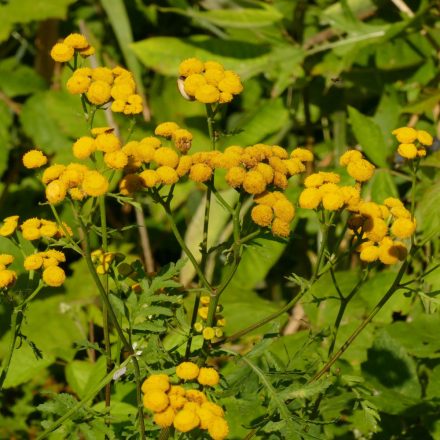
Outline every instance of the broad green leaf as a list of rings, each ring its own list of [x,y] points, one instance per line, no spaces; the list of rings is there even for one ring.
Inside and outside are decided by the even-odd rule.
[[[368,185],[372,200],[381,203],[388,197],[398,197],[398,193],[396,185],[394,180],[388,170],[380,170],[376,170],[371,180]]]
[[[424,190],[419,199],[416,209],[417,229],[422,232],[424,237],[434,234],[434,236],[438,236],[440,229],[440,183],[435,183]]]
[[[440,398],[440,365],[438,365],[432,369],[429,379],[429,382],[427,387],[426,394],[428,398]]]
[[[35,70],[28,66],[18,64],[15,59],[8,59],[0,62],[0,90],[8,96],[12,98],[13,97],[25,95],[46,89],[47,85],[46,82]]]
[[[104,355],[98,358],[97,362],[93,363],[86,361],[75,360],[69,363],[66,367],[65,373],[67,382],[80,399],[85,396],[90,388],[94,386],[97,381],[105,374],[106,368],[106,360]]]
[[[68,7],[72,3],[76,0],[49,0],[45,1],[25,0],[10,0],[5,4],[0,5],[0,16],[2,17],[3,21],[0,31],[0,42],[5,40],[9,35],[14,24],[19,23],[21,24],[44,20],[50,18],[56,18],[65,19]]]
[[[262,4],[262,9],[253,8],[212,9],[204,11],[199,11],[195,9],[163,8],[159,9],[163,12],[171,12],[181,14],[200,21],[206,21],[220,27],[231,28],[241,28],[243,29],[261,27],[272,25],[283,18],[282,14],[276,9],[268,5]]]
[[[332,384],[332,380],[328,378],[323,379],[315,382],[302,384],[294,384],[285,389],[280,392],[280,396],[285,400],[296,399],[307,399],[318,394],[323,392]]]
[[[4,102],[0,100],[0,145],[2,146],[0,149],[0,179],[7,167],[8,160],[9,154],[9,150],[11,146],[10,129],[12,122],[12,113]]]
[[[165,75],[177,77],[179,64],[183,59],[195,57],[205,60],[213,59],[224,64],[225,68],[234,70],[245,79],[266,71],[267,67],[284,60],[288,57],[296,56],[300,49],[290,45],[280,45],[273,50],[267,45],[256,44],[235,40],[221,40],[203,35],[197,35],[186,38],[162,37],[153,37],[132,44],[131,46],[135,53],[145,66]]]
[[[379,126],[371,118],[364,115],[354,108],[349,105],[348,110],[353,131],[353,132],[358,142],[369,159],[373,161],[377,165],[383,167],[387,167],[386,159],[389,153],[383,135]]]

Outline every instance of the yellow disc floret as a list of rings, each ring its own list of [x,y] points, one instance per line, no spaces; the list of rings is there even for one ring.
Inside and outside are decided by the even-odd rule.
[[[180,379],[187,380],[191,380],[196,379],[199,373],[199,368],[196,363],[190,362],[183,362],[177,366],[176,369],[176,374]]]
[[[107,179],[101,174],[97,171],[92,170],[85,173],[83,182],[82,183],[82,188],[85,193],[90,196],[96,197],[104,194],[108,191],[109,183]]]
[[[23,163],[26,168],[31,169],[38,168],[46,164],[47,162],[47,158],[41,151],[37,150],[29,150],[23,157]]]
[[[46,268],[43,272],[42,276],[43,280],[48,286],[55,287],[61,286],[64,282],[66,277],[64,270],[57,266],[51,266]]]

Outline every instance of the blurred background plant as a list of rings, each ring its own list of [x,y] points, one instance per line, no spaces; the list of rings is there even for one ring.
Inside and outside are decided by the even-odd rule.
[[[363,0],[184,1],[60,0],[12,0],[0,3],[1,28],[0,35],[0,218],[17,213],[29,217],[41,214],[37,203],[44,200],[43,192],[19,160],[24,152],[37,145],[55,162],[67,163],[73,159],[70,146],[78,136],[87,134],[79,101],[64,89],[69,72],[50,60],[50,47],[65,35],[81,30],[97,49],[96,62],[100,65],[124,65],[132,71],[146,103],[142,121],[136,125],[133,136],[147,136],[164,120],[174,121],[194,134],[193,151],[204,150],[211,143],[205,129],[205,107],[198,103],[187,104],[179,95],[175,76],[182,58],[216,59],[240,74],[246,89],[222,117],[220,148],[230,145],[279,144],[291,149],[301,144],[315,153],[315,168],[340,171],[339,156],[350,146],[360,145],[367,158],[379,168],[365,189],[372,199],[381,202],[390,195],[409,200],[410,180],[398,170],[404,164],[396,154],[392,129],[406,124],[439,135],[440,99],[438,64],[440,47],[439,6],[435,1]],[[337,364],[341,374],[334,381],[289,392],[309,403],[327,389],[320,411],[322,424],[312,424],[303,438],[439,439],[438,403],[440,398],[439,273],[432,272],[404,294],[397,293]],[[41,412],[35,408],[47,400],[47,393],[73,392],[81,399],[105,370],[105,364],[86,362],[78,348],[97,349],[78,342],[86,340],[92,326],[98,333],[102,325],[95,303],[97,299],[92,283],[84,283],[87,269],[84,261],[70,259],[68,282],[31,306],[21,332],[27,337],[13,358],[0,413],[0,438],[32,438],[40,429]],[[324,299],[338,296],[327,277],[322,277],[301,306],[278,318],[276,327],[263,327],[239,343],[246,349],[260,335],[281,330],[282,338],[266,337],[253,355],[255,364],[230,362],[221,370],[231,386],[240,389],[241,400],[225,395],[222,400],[232,418],[231,438],[243,438],[251,431],[261,438],[282,438],[276,422],[263,433],[257,431],[267,416],[267,405],[277,403],[276,393],[263,402],[255,399],[261,384],[281,384],[286,376],[310,369],[315,371],[327,350],[321,343],[337,312],[338,301]],[[307,278],[318,256],[314,252],[319,224],[310,211],[299,210],[289,242],[258,238],[259,246],[248,247],[234,279],[222,297],[229,335],[279,309],[297,292],[298,285],[285,279],[293,273]],[[416,199],[417,228],[421,240],[440,231],[440,157],[436,138],[431,154],[421,162]],[[186,231],[185,240],[193,252],[197,253],[203,219],[202,192],[190,181],[177,189],[173,203],[178,228]],[[395,267],[377,271],[351,302],[338,332],[338,347],[376,303],[395,276]],[[180,252],[160,207],[150,203],[146,216],[152,272],[181,257]],[[113,241],[114,249],[130,255],[144,255],[136,230],[123,227],[136,221],[135,207],[115,202],[107,211],[109,226],[121,231]],[[416,276],[433,267],[439,256],[439,241],[431,240],[416,256],[409,271]],[[132,407],[133,398],[122,385],[116,388],[121,430]],[[219,209],[208,233],[214,241],[231,231],[224,213]],[[349,260],[337,273],[341,290],[349,291],[357,280]],[[190,285],[195,273],[189,263],[180,270],[180,283]],[[10,310],[2,304],[0,311],[1,334],[8,330]],[[73,404],[67,398],[47,413],[60,415]],[[297,200],[300,189],[293,181],[287,192],[292,201]],[[127,120],[114,116],[122,131],[130,129]],[[0,252],[15,252],[0,236]],[[104,114],[97,114],[97,125],[106,125]],[[64,210],[60,217],[69,223],[70,211]],[[6,350],[6,337],[0,343],[0,355]],[[35,357],[36,347],[44,356]],[[83,436],[89,435],[85,422]]]

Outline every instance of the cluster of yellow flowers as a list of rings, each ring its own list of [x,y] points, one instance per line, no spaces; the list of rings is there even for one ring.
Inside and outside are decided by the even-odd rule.
[[[143,109],[142,97],[136,93],[136,85],[132,73],[124,68],[118,66],[112,69],[105,67],[100,67],[94,68],[84,67],[76,69],[67,82],[66,86],[69,93],[76,95],[85,94],[89,103],[99,106],[106,104],[112,101],[111,107],[112,111],[122,113],[128,115],[141,113]]]
[[[364,241],[358,246],[357,250],[360,254],[360,259],[368,263],[378,260],[387,265],[395,264],[405,259],[407,254],[407,248],[404,242],[393,240],[389,233],[399,239],[405,239],[411,237],[414,233],[416,228],[416,224],[415,220],[411,218],[411,213],[407,210],[399,199],[393,197],[389,197],[381,204],[370,202],[360,201],[356,211],[349,220],[349,227],[354,233],[359,234]]]
[[[179,83],[182,94],[185,98],[198,101],[205,104],[221,103],[227,103],[233,100],[233,96],[242,93],[243,87],[240,78],[236,73],[230,70],[225,70],[221,63],[214,61],[203,62],[196,58],[191,58],[183,61],[179,66]]]
[[[153,374],[144,381],[142,387],[144,407],[154,412],[153,421],[162,428],[173,426],[177,430],[184,433],[197,429],[207,430],[213,440],[222,440],[226,438],[229,432],[229,428],[224,416],[224,410],[218,405],[209,401],[204,392],[193,388],[189,389],[181,385],[174,385],[170,384],[169,376],[165,374]],[[184,381],[197,381],[200,386],[216,386],[219,381],[219,374],[214,368],[204,367],[200,368],[192,362],[183,362],[176,367],[176,376]]]
[[[13,256],[9,254],[0,254],[0,289],[7,288],[14,284],[17,278],[16,272],[7,268],[14,260]]]
[[[223,332],[222,327],[224,327],[226,323],[225,318],[220,314],[216,313],[215,318],[215,325],[212,327],[204,325],[208,317],[210,297],[206,295],[202,295],[200,299],[200,305],[198,309],[198,316],[202,319],[194,324],[194,328],[197,332],[202,333],[204,339],[209,340],[223,337]],[[218,305],[216,311],[221,313],[222,306]]]
[[[77,33],[72,33],[66,37],[63,41],[56,44],[52,47],[50,54],[53,59],[58,62],[69,62],[74,57],[75,53],[79,54],[83,57],[87,57],[93,55],[95,51],[94,47],[90,45],[85,36]]]
[[[397,151],[400,156],[410,160],[419,157],[426,157],[426,147],[432,146],[433,142],[433,137],[427,132],[423,130],[419,130],[409,127],[401,127],[392,131],[392,134],[395,135],[400,144]]]
[[[31,218],[23,222],[20,227],[23,238],[30,241],[37,240],[41,238],[53,238],[57,239],[65,235],[63,228],[59,227],[56,223],[48,220],[35,218]],[[16,215],[8,217],[3,220],[3,224],[0,228],[0,235],[5,237],[10,236],[17,230],[19,223],[19,216]],[[69,234],[72,235],[71,229],[63,222],[64,229],[66,229]]]
[[[111,263],[115,260],[116,253],[112,252],[105,252],[101,249],[97,249],[91,253],[92,262],[96,265],[96,272],[101,275],[108,273]]]
[[[52,165],[45,169],[42,176],[42,181],[46,186],[45,192],[47,201],[51,204],[56,204],[62,202],[69,193],[72,200],[82,201],[86,196],[97,197],[104,194],[108,191],[109,185],[108,179],[98,171],[89,169],[86,165],[75,163],[71,163],[66,166],[59,164]]]
[[[58,266],[59,264],[66,261],[64,253],[54,249],[48,249],[47,251],[35,253],[25,258],[24,265],[25,270],[29,271],[38,270],[42,268],[44,269],[42,275],[43,280],[48,286],[57,287],[64,283],[66,276],[64,270]]]

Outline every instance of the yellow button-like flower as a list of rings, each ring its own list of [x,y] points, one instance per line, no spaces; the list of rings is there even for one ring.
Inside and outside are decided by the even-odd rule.
[[[58,180],[52,180],[46,187],[45,193],[47,201],[51,204],[56,204],[62,202],[66,196],[67,190],[66,185],[62,181]]]
[[[189,177],[193,181],[202,183],[207,181],[211,179],[213,172],[212,168],[205,164],[201,163],[197,163],[197,164],[192,165],[190,170]]]
[[[203,85],[196,90],[195,98],[200,102],[206,104],[211,104],[216,102],[219,100],[220,94],[219,90],[215,87],[211,85],[207,84]]]
[[[215,338],[215,330],[211,327],[205,327],[202,332],[202,335],[205,340],[211,340]]]
[[[15,282],[17,278],[16,272],[13,271],[8,269],[2,269],[4,270],[0,270],[0,289],[9,287],[10,286],[15,283]]]
[[[387,236],[381,243],[379,247],[379,258],[382,263],[388,265],[395,264],[405,259],[407,254],[407,250],[405,245],[400,242],[394,242],[390,239]]]
[[[347,166],[347,171],[349,175],[353,177],[356,181],[360,182],[364,182],[369,180],[373,176],[375,167],[371,163],[364,159],[354,160],[350,162]]]
[[[66,84],[66,87],[69,93],[74,95],[86,93],[91,83],[91,79],[88,77],[84,75],[74,74],[69,79]]]
[[[139,176],[135,174],[128,174],[123,177],[119,183],[119,189],[122,195],[130,195],[138,191],[142,188],[143,182],[142,178]]]
[[[366,246],[360,253],[360,258],[362,261],[370,263],[375,261],[379,258],[380,252],[379,248],[376,246]]]
[[[10,265],[14,260],[14,256],[9,254],[0,254],[0,264],[4,265],[5,266]]]
[[[223,104],[231,102],[233,98],[233,96],[231,93],[227,92],[220,92],[219,97],[218,103]]]
[[[158,175],[155,170],[152,170],[148,169],[143,171],[138,175],[141,179],[144,186],[148,188],[152,188],[153,187],[158,183],[160,179]]]
[[[198,408],[196,412],[200,419],[200,428],[206,430],[207,430],[210,425],[211,425],[212,421],[216,417],[210,410],[200,407],[202,408]]]
[[[388,231],[388,227],[384,220],[378,217],[368,217],[364,224],[364,230],[366,238],[374,242],[381,242],[386,235]]]
[[[225,78],[225,73],[224,69],[216,68],[209,68],[207,69],[206,69],[203,75],[207,83],[214,86],[218,86],[219,82]],[[226,92],[230,93],[232,92],[228,91]]]
[[[204,66],[203,62],[196,58],[190,58],[181,62],[179,66],[179,75],[182,76],[186,77],[192,74],[197,74],[203,72],[204,68]]]
[[[313,160],[313,154],[310,150],[303,148],[295,148],[291,153],[291,158],[296,158],[303,162],[312,162]]]
[[[169,185],[177,183],[179,177],[176,171],[172,168],[168,166],[161,166],[156,169],[156,172],[160,180],[163,184]]]
[[[56,262],[65,262],[66,260],[65,254],[62,252],[55,249],[49,249],[44,253],[46,257],[54,258],[58,261]]]
[[[228,436],[229,432],[229,428],[228,424],[224,418],[220,417],[215,417],[211,422],[208,428],[208,431],[210,435],[213,440],[223,440]]]
[[[271,207],[263,204],[260,204],[252,208],[251,215],[253,222],[262,227],[266,227],[271,225],[273,218],[273,211]]]
[[[224,77],[218,83],[218,87],[220,91],[230,93],[234,95],[240,94],[243,90],[243,86],[241,82],[240,77],[234,72],[229,70],[224,72]]]
[[[305,188],[301,193],[299,199],[299,204],[301,208],[310,209],[316,209],[319,205],[321,202],[322,195],[318,188]]]
[[[391,229],[391,231],[396,237],[401,238],[407,238],[414,234],[416,228],[416,224],[411,219],[407,218],[397,218],[393,223]]]
[[[340,209],[344,204],[344,199],[341,193],[335,192],[328,192],[323,194],[322,199],[322,204],[324,208],[325,209],[331,211],[336,211]]]
[[[209,308],[206,306],[201,306],[203,307],[199,307],[198,311],[198,315],[204,320],[206,320],[208,316]]]
[[[225,179],[229,186],[233,187],[231,188],[236,188],[242,185],[247,174],[245,169],[241,167],[236,166],[232,166],[228,171],[225,177]],[[259,174],[262,176],[260,173]],[[263,179],[264,181],[264,176]]]
[[[40,227],[40,233],[42,237],[47,237],[51,238],[55,236],[57,234],[58,230],[58,229],[57,225],[53,222],[48,222]]]
[[[24,263],[24,267],[27,271],[40,269],[42,267],[43,263],[43,259],[40,253],[38,253],[29,256],[25,258]]]
[[[85,58],[89,56],[96,54],[94,53],[96,52],[94,47],[89,45],[89,46],[83,49],[78,50],[78,51],[81,56],[81,57]]]
[[[83,49],[88,48],[89,44],[85,36],[78,33],[71,33],[73,34],[69,34],[64,40],[63,43],[73,48],[74,49]]]
[[[114,79],[112,70],[106,67],[97,67],[93,69],[92,70],[92,79],[95,81],[102,81],[106,82],[110,85],[113,84]]]
[[[163,428],[166,428],[172,426],[175,416],[175,412],[172,406],[167,407],[163,412],[157,413],[154,414],[153,421],[159,426]]]
[[[162,412],[168,407],[169,403],[169,398],[165,392],[158,389],[150,389],[143,397],[143,404],[145,408],[150,410],[154,412]]]
[[[38,168],[46,164],[47,162],[47,158],[41,151],[37,150],[33,149],[35,150],[31,150],[24,154],[23,159],[23,163],[26,168],[31,169]]]
[[[58,179],[65,169],[66,168],[64,165],[58,164],[54,164],[45,169],[42,176],[42,181],[45,185],[52,181]]]
[[[111,96],[112,96],[114,100],[119,100],[125,102],[128,98],[130,96],[135,92],[135,86],[131,81],[128,81],[124,82],[120,82],[112,87],[111,90]]]
[[[104,161],[109,168],[116,169],[123,169],[128,163],[128,157],[122,150],[118,150],[113,152],[105,153],[104,157]]]
[[[176,429],[181,432],[188,432],[198,427],[200,423],[200,420],[197,414],[193,411],[187,409],[183,409],[177,413],[174,419],[173,424]]]
[[[52,48],[50,54],[53,60],[59,62],[67,62],[71,60],[73,58],[74,54],[74,49],[70,46],[66,44],[62,43],[56,43]]]
[[[202,404],[201,407],[210,411],[215,415],[219,417],[223,417],[224,416],[224,412],[222,408],[218,405],[212,402],[206,402]]]
[[[176,374],[180,379],[187,380],[191,380],[196,379],[199,373],[199,368],[196,363],[190,362],[181,362],[176,368]]]
[[[362,153],[360,151],[356,150],[350,150],[346,152],[340,157],[340,165],[345,166],[346,166],[351,162],[357,160],[363,159]]]
[[[107,153],[116,151],[121,148],[121,143],[119,139],[115,134],[111,133],[101,133],[97,135],[95,140],[96,148],[100,151]]]
[[[95,140],[92,137],[86,136],[79,138],[73,145],[73,154],[76,158],[81,159],[85,159],[89,158],[91,154],[95,152],[96,148]]]
[[[433,142],[433,137],[427,132],[423,130],[418,130],[417,133],[417,139],[422,145],[427,146],[432,146]]]
[[[167,166],[172,168],[176,168],[179,162],[179,157],[177,153],[173,150],[171,148],[165,147],[161,147],[156,150],[155,151],[154,155],[154,159],[158,165],[160,165]]]
[[[184,129],[177,129],[177,130],[173,132],[172,137],[175,146],[181,153],[186,154],[189,150],[191,148],[193,136],[192,135],[188,130]]]
[[[183,85],[185,92],[190,96],[194,97],[198,89],[203,86],[207,84],[207,82],[204,76],[200,74],[191,74],[184,80]]]
[[[97,105],[102,105],[106,103],[110,100],[111,96],[111,88],[109,84],[104,81],[99,80],[97,81],[93,81],[90,85],[87,91],[86,96],[90,103]]]
[[[170,406],[175,409],[180,409],[184,407],[184,406],[187,402],[186,398],[182,395],[168,393],[169,398],[170,402]]]
[[[161,391],[165,392],[169,390],[170,388],[169,378],[168,375],[164,374],[153,374],[147,378],[143,383],[141,388],[143,393],[145,393],[150,390],[155,389],[161,390]]]
[[[187,174],[191,168],[193,161],[191,156],[181,156],[179,160],[179,165],[177,166],[176,171],[179,177],[181,177]]]
[[[409,159],[413,159],[418,156],[416,155],[418,154],[417,147],[412,143],[408,143],[410,144],[400,144],[398,148],[398,154],[404,158]]]
[[[417,138],[417,132],[414,128],[408,127],[402,127],[392,131],[392,134],[396,136],[397,140],[401,143],[413,143]]]
[[[14,233],[18,226],[18,222],[16,221],[7,221],[5,220],[3,225],[0,228],[0,236],[2,236],[6,237],[11,235]]]
[[[259,194],[265,191],[266,187],[266,181],[264,177],[260,172],[256,171],[247,172],[243,181],[243,187],[246,192],[250,194]]]
[[[66,277],[64,270],[57,266],[48,266],[43,272],[42,276],[43,280],[48,286],[55,287],[61,286],[64,282]]]
[[[279,218],[275,218],[272,224],[271,230],[272,230],[273,235],[283,237],[288,237],[290,234],[290,224]]]
[[[274,204],[273,209],[275,216],[279,218],[288,223],[292,221],[295,215],[295,209],[293,205],[290,201],[286,200],[279,200]]]
[[[172,134],[177,130],[180,128],[177,123],[171,122],[165,122],[158,125],[155,130],[155,135],[160,136],[167,138],[171,138]]]
[[[205,393],[202,392],[198,390],[192,389],[186,391],[185,396],[189,403],[190,402],[194,402],[200,405],[207,401],[207,397],[206,397]]]
[[[202,385],[210,386],[214,386],[218,384],[220,379],[220,377],[217,371],[213,368],[207,368],[204,367],[200,368],[199,374],[197,378],[197,381]]]
[[[84,179],[82,183],[82,189],[87,195],[96,197],[104,194],[108,191],[109,183],[106,177],[101,174],[97,171],[92,170],[85,173]]]

